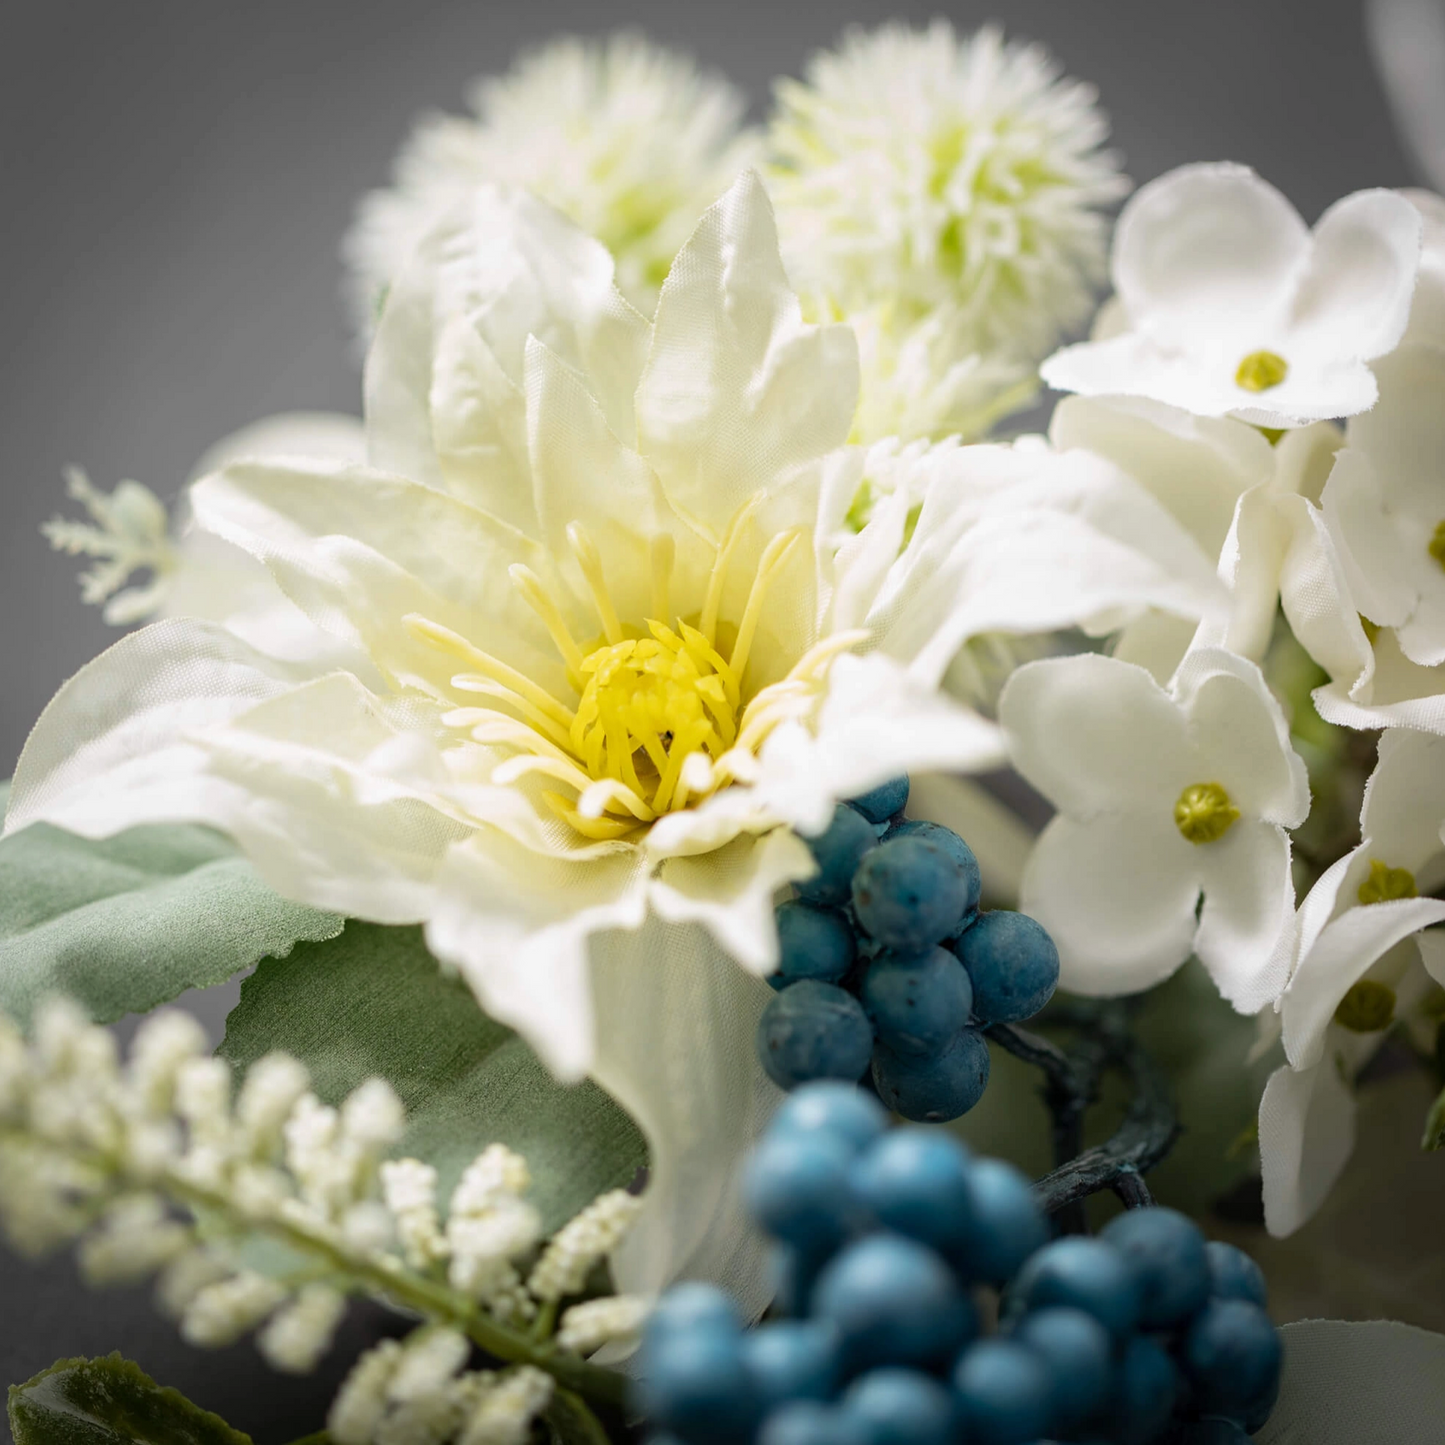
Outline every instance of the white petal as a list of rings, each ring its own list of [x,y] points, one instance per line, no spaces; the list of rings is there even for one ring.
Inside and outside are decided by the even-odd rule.
[[[1291,339],[1315,356],[1367,361],[1391,351],[1402,337],[1409,315],[1421,247],[1422,221],[1412,204],[1392,191],[1379,189],[1354,193],[1333,204],[1316,224],[1308,267],[1301,278],[1290,314]]]
[[[592,975],[597,1044],[591,1075],[630,1113],[649,1140],[650,1166],[645,1210],[612,1262],[619,1291],[650,1296],[678,1277],[712,1280],[730,1291],[750,1317],[760,1313],[768,1298],[764,1241],[744,1209],[738,1182],[741,1165],[781,1098],[756,1061],[755,1033],[762,1010],[773,994],[766,982],[737,966],[698,926],[674,926],[651,918],[639,932],[606,934],[595,940]]]
[[[463,502],[410,481],[362,468],[259,464],[236,464],[196,485],[191,494],[199,523],[265,562],[285,592],[327,631],[362,645],[392,676],[443,689],[454,674],[468,670],[465,662],[417,638],[403,620],[414,612],[457,632],[552,690],[566,688],[562,663],[544,627],[513,585],[507,568],[524,561],[547,582],[553,578],[549,556],[523,534]]]
[[[1283,829],[1251,818],[1240,818],[1219,840],[1197,846],[1204,897],[1194,949],[1222,994],[1240,1013],[1253,1014],[1276,998],[1288,979],[1294,927],[1294,889],[1290,874],[1290,846]]]
[[[658,299],[653,345],[636,397],[639,449],[653,463],[674,506],[716,539],[751,493],[769,485],[788,468],[821,456],[846,439],[857,399],[857,347],[849,328],[805,326],[781,265],[771,208],[756,173],[748,172],[706,213],[678,257]]]
[[[427,944],[439,959],[456,966],[487,1012],[523,1035],[555,1075],[567,1082],[579,1078],[593,1067],[599,1042],[589,979],[589,946],[605,930],[637,930],[644,920],[646,905],[645,867],[636,849],[621,848],[610,856],[572,861],[531,854],[503,835],[486,828],[450,851],[437,881],[437,904],[427,926]]]
[[[1144,669],[1162,686],[1166,686],[1192,644],[1202,635],[1201,629],[1216,627],[1221,624],[1200,623],[1161,612],[1149,611],[1136,621],[1127,624],[1117,635],[1109,654],[1118,660]]]
[[[1416,288],[1404,341],[1439,345],[1445,343],[1445,199],[1428,191],[1416,189],[1407,189],[1400,192],[1417,210],[1423,223],[1423,242]]]
[[[1258,430],[1231,419],[1210,419],[1141,398],[1107,398],[1065,397],[1056,405],[1049,427],[1049,438],[1060,451],[1082,448],[1109,459],[1153,494],[1192,535],[1209,558],[1217,558],[1231,524],[1237,500],[1244,491],[1273,477],[1275,467],[1274,453]]]
[[[1208,418],[1223,418],[1240,404],[1240,390],[1233,385],[1233,371],[1224,354],[1215,350],[1193,352],[1169,351],[1144,332],[1132,331],[1106,341],[1081,343],[1059,349],[1040,366],[1040,376],[1048,387],[1092,397],[1143,397]]]
[[[236,460],[302,456],[360,463],[366,460],[365,428],[360,419],[343,413],[294,411],[269,416],[229,434],[206,451],[191,470],[190,481],[197,480]]]
[[[1299,826],[1309,811],[1309,783],[1303,760],[1294,752],[1287,723],[1258,666],[1223,649],[1205,647],[1189,652],[1174,679],[1173,693],[1187,716],[1198,758],[1206,776],[1194,778],[1194,782],[1220,781],[1242,812],[1288,827]]]
[[[1374,373],[1365,362],[1325,360],[1307,350],[1298,350],[1286,357],[1290,372],[1282,382],[1259,394],[1236,386],[1230,414],[1256,426],[1295,428],[1340,417],[1352,416],[1368,411],[1377,401],[1378,388]],[[1225,370],[1232,379],[1237,359],[1232,356],[1224,358]]]
[[[1289,523],[1272,488],[1265,484],[1251,489],[1239,497],[1230,530],[1221,548],[1220,574],[1231,590],[1230,610],[1222,630],[1206,626],[1201,636],[1201,642],[1214,642],[1245,658],[1262,661],[1272,637],[1279,600],[1280,574],[1292,535]]]
[[[1082,817],[1133,807],[1154,810],[1173,828],[1172,808],[1182,788],[1201,779],[1190,777],[1191,758],[1185,717],[1175,700],[1142,669],[1092,653],[1025,664],[1013,674],[1000,696],[999,713],[1013,766],[1061,811]]]
[[[1273,448],[1275,463],[1274,485],[1277,491],[1287,494],[1298,494],[1317,506],[1335,456],[1345,443],[1345,432],[1332,421],[1323,421],[1302,427],[1292,428],[1279,438]]]
[[[1195,847],[1182,838],[1167,809],[1160,812],[1097,817],[1083,823],[1062,815],[1053,819],[1041,835],[1022,878],[1021,908],[1049,930],[1060,952],[1060,987],[1089,996],[1113,996],[1141,991],[1166,979],[1189,956],[1195,932],[1195,910],[1201,884]]]
[[[805,843],[789,829],[779,827],[761,838],[741,837],[706,854],[668,858],[648,888],[652,910],[667,923],[700,923],[728,954],[753,973],[768,974],[776,969],[779,955],[774,910],[775,897],[780,887],[816,873],[816,865]]]
[[[969,844],[978,861],[987,899],[1014,904],[1020,895],[1023,873],[1036,837],[1020,818],[975,782],[936,773],[911,775],[907,817],[935,822],[952,829]]]
[[[1445,824],[1445,737],[1413,731],[1389,730],[1380,738],[1377,765],[1367,784],[1361,818],[1361,834],[1370,842],[1374,855],[1392,867],[1404,867],[1415,873],[1442,849],[1442,828]]]
[[[190,741],[193,733],[222,724],[264,699],[277,697],[306,679],[305,671],[262,655],[216,624],[172,618],[127,635],[65,683],[38,719],[17,765],[5,820],[7,833],[40,819],[90,837],[102,837],[138,823],[160,821],[216,822],[244,803],[244,796],[231,784],[207,775],[205,754]]]
[[[1425,970],[1436,985],[1445,988],[1445,932],[1434,930],[1419,934],[1415,941]]]
[[[1358,729],[1409,728],[1445,734],[1445,665],[1426,669],[1409,660],[1401,651],[1392,629],[1381,631],[1373,646],[1374,670],[1352,688],[1334,681],[1311,694],[1317,710],[1327,722]]]
[[[1426,897],[1351,906],[1326,926],[1307,955],[1302,958],[1281,1002],[1284,1047],[1291,1063],[1300,1068],[1317,1063],[1325,1046],[1327,1029],[1342,998],[1385,952],[1413,933],[1445,919],[1445,902]]]
[[[1280,1399],[1267,1424],[1253,1437],[1262,1445],[1437,1445],[1441,1420],[1445,1418],[1445,1336],[1398,1322],[1378,1320],[1358,1322],[1310,1320],[1283,1325],[1284,1367]]]
[[[1181,343],[1244,339],[1281,309],[1291,282],[1309,254],[1309,234],[1289,200],[1246,167],[1232,164],[1198,164],[1181,167],[1140,188],[1123,209],[1116,232],[1112,265],[1115,288],[1136,327]]]
[[[1338,1073],[1333,1059],[1325,1058],[1311,1068],[1297,1070],[1283,1065],[1268,1080],[1260,1105],[1259,1134],[1266,1225],[1270,1233],[1280,1238],[1294,1232],[1320,1208],[1353,1152],[1355,1138],[1355,1102],[1351,1090]]]

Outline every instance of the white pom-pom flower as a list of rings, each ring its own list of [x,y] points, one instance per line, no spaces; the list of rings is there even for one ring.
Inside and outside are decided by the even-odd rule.
[[[1101,211],[1128,190],[1115,156],[1102,149],[1108,129],[1092,87],[1062,78],[1058,67],[1039,46],[1005,42],[995,26],[967,38],[939,19],[924,30],[893,23],[871,32],[851,30],[837,49],[815,56],[803,82],[782,81],[770,134],[770,179],[791,276],[819,314],[865,315],[876,311],[895,352],[933,342],[934,385],[970,355],[984,358],[975,364],[970,395],[935,398],[931,415],[900,397],[901,418],[911,423],[911,434],[966,429],[970,418],[987,422],[987,409],[978,406],[981,384],[992,374],[1001,396],[1027,378],[1033,364],[1092,310],[1094,288],[1103,278],[1108,226]],[[912,372],[864,374],[864,405],[878,407],[871,390],[918,389]],[[921,324],[945,335],[949,356],[937,355],[937,338],[918,334]]]
[[[700,70],[691,59],[626,31],[601,40],[564,37],[523,55],[505,75],[477,80],[469,95],[473,116],[430,115],[419,123],[395,161],[393,185],[365,197],[344,247],[358,327],[369,334],[386,293],[424,236],[477,186],[489,182],[527,187],[609,248],[616,259],[618,284],[630,300],[649,313],[674,257],[702,213],[755,157],[756,138],[738,128],[745,101],[723,78]]]
[[[1052,388],[1092,395],[1147,396],[1205,416],[1230,416],[1275,429],[1357,414],[1373,406],[1378,390],[1368,362],[1393,350],[1406,328],[1420,255],[1422,222],[1415,208],[1396,192],[1360,191],[1332,205],[1311,233],[1289,200],[1244,165],[1199,163],[1179,168],[1143,187],[1124,208],[1115,235],[1111,272],[1126,328],[1118,335],[1065,348],[1045,361],[1040,374]]]
[[[1060,810],[1038,841],[1023,878],[1022,907],[1048,928],[1060,950],[1062,986],[1091,996],[1133,993],[1164,980],[1194,952],[1236,1009],[1251,1013],[1275,999],[1285,980],[1294,900],[1287,829],[1299,825],[1309,810],[1305,765],[1291,747],[1285,720],[1256,666],[1220,648],[1205,647],[1188,654],[1166,691],[1142,668],[1095,654],[1029,663],[1016,672],[1001,694],[1000,714],[1015,767]]]

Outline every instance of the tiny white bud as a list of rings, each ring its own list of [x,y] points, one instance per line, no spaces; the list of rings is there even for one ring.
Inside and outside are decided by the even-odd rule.
[[[237,1098],[235,1114],[249,1152],[256,1156],[268,1156],[279,1146],[282,1127],[295,1104],[310,1089],[310,1076],[305,1066],[287,1053],[276,1051],[264,1056],[249,1067]]]
[[[531,1183],[530,1172],[524,1158],[502,1144],[494,1143],[486,1148],[468,1167],[455,1188],[449,1204],[449,1217],[480,1213],[491,1207],[499,1196],[519,1196],[525,1194]]]
[[[229,1139],[230,1127],[231,1069],[225,1060],[213,1057],[187,1059],[177,1070],[174,1095],[174,1111],[188,1122],[192,1141],[220,1147]]]
[[[155,1296],[158,1308],[169,1316],[179,1318],[203,1289],[229,1277],[231,1272],[227,1264],[207,1247],[196,1247],[178,1256],[165,1267],[157,1282]]]
[[[342,1217],[340,1227],[346,1247],[354,1253],[362,1256],[382,1254],[392,1247],[395,1237],[392,1214],[382,1203],[373,1200],[361,1202],[350,1207]]]
[[[143,1114],[154,1116],[169,1112],[177,1072],[182,1064],[207,1052],[208,1040],[202,1027],[194,1017],[178,1009],[165,1009],[152,1014],[141,1023],[131,1044],[128,1068],[128,1080],[134,1105]]]
[[[168,1215],[161,1199],[149,1194],[123,1197],[108,1209],[99,1229],[87,1236],[79,1246],[78,1261],[83,1276],[92,1284],[129,1284],[145,1279],[184,1252],[192,1244],[192,1231]]]
[[[447,1238],[452,1254],[449,1277],[454,1288],[481,1297],[506,1284],[510,1275],[510,1261],[532,1249],[541,1237],[542,1227],[541,1217],[533,1206],[515,1199],[498,1204],[487,1213],[450,1219],[448,1223]]]
[[[470,1346],[465,1336],[455,1329],[437,1326],[420,1329],[407,1338],[403,1358],[387,1389],[387,1397],[393,1404],[422,1398],[435,1392],[448,1382],[464,1365],[470,1352]]]
[[[612,1341],[629,1341],[637,1335],[650,1307],[646,1300],[635,1296],[608,1296],[580,1303],[564,1312],[556,1338],[561,1347],[579,1354],[588,1354]]]
[[[309,1373],[329,1348],[346,1308],[346,1296],[329,1286],[314,1282],[302,1288],[294,1301],[277,1311],[258,1336],[257,1345],[267,1360],[278,1371],[297,1374]]]
[[[556,1301],[581,1289],[593,1267],[612,1252],[621,1241],[642,1208],[642,1199],[623,1190],[614,1190],[599,1197],[560,1229],[547,1246],[528,1280],[528,1287],[537,1300]]]
[[[341,1386],[327,1415],[327,1429],[337,1445],[370,1445],[387,1408],[387,1387],[403,1356],[403,1346],[396,1340],[386,1340],[360,1356]]]
[[[180,1332],[187,1343],[208,1348],[229,1345],[262,1322],[286,1297],[287,1291],[275,1281],[249,1270],[221,1282],[203,1287],[188,1304],[181,1319]]]
[[[539,1369],[523,1365],[502,1372],[494,1386],[485,1393],[472,1412],[460,1435],[458,1445],[526,1445],[533,1421],[550,1402],[554,1388],[552,1377]]]
[[[368,1153],[378,1153],[394,1144],[402,1135],[405,1125],[404,1106],[391,1085],[381,1078],[372,1078],[359,1085],[342,1104],[342,1130],[346,1138]]]
[[[288,1176],[280,1170],[264,1164],[245,1164],[235,1169],[231,1176],[229,1193],[231,1200],[240,1212],[251,1219],[264,1219],[276,1216],[283,1202],[291,1198],[291,1186]]]
[[[394,1217],[396,1234],[401,1243],[408,1264],[414,1269],[424,1269],[446,1254],[446,1242],[441,1233],[436,1207],[436,1170],[420,1161],[410,1158],[384,1162],[380,1167],[380,1178],[385,1205]]]

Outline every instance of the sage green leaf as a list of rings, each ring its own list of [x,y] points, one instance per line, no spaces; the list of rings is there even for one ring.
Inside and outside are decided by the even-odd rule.
[[[422,1159],[437,1168],[443,1200],[467,1164],[490,1142],[502,1142],[526,1157],[533,1176],[531,1196],[550,1232],[600,1193],[629,1183],[646,1159],[646,1146],[635,1124],[604,1092],[589,1082],[566,1087],[556,1081],[517,1034],[486,1016],[463,984],[446,974],[427,951],[419,928],[379,926],[352,920],[340,936],[327,942],[299,944],[286,960],[266,960],[244,984],[220,1050],[239,1070],[274,1048],[288,1051],[309,1066],[317,1095],[334,1104],[370,1076],[389,1080],[408,1109],[408,1131],[397,1152]]]
[[[8,1416],[15,1445],[147,1445],[252,1445],[249,1436],[230,1427],[223,1419],[198,1407],[173,1388],[159,1386],[133,1363],[115,1353],[98,1359],[63,1359],[28,1381],[9,1389]]]
[[[77,1000],[97,1022],[112,1022],[128,1013],[144,1013],[190,989],[215,985],[268,956],[285,956],[298,940],[322,940],[340,933],[341,919],[278,897],[223,835],[198,825],[145,825],[102,840],[88,840],[39,822],[0,840],[0,1008],[26,1026],[36,1001],[49,992],[64,992]]]

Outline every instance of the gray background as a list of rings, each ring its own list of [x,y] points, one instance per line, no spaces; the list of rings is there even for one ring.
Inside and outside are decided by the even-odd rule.
[[[517,45],[563,29],[637,24],[728,72],[762,105],[771,76],[790,71],[849,22],[944,14],[969,27],[1004,9],[963,4],[679,3],[461,3],[455,0],[5,0],[0,27],[0,624],[0,777],[11,769],[31,722],[60,682],[116,635],[77,596],[74,561],[51,554],[36,530],[62,503],[60,468],[79,463],[101,487],[134,476],[168,499],[211,441],[274,410],[359,407],[359,382],[339,293],[337,246],[358,193],[385,180],[389,159],[417,110],[458,107],[468,77],[504,67]],[[1139,182],[1187,160],[1248,161],[1287,192],[1309,220],[1348,190],[1413,181],[1364,48],[1358,0],[1012,0],[1003,15],[1011,32],[1048,42],[1072,74],[1098,84],[1132,175]],[[314,1430],[356,1337],[313,1380],[291,1381],[269,1373],[248,1344],[214,1355],[185,1348],[138,1291],[86,1295],[65,1260],[35,1268],[0,1256],[0,1384],[25,1378],[60,1355],[121,1349],[268,1444]]]

